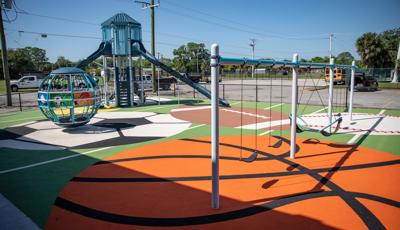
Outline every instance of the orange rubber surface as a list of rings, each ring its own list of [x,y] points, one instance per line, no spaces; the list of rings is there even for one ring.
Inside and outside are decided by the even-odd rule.
[[[362,229],[375,228],[400,229],[400,185],[400,157],[371,149],[312,140],[299,139],[296,159],[290,159],[288,155],[289,147],[288,142],[284,137],[282,146],[276,149],[268,146],[268,136],[258,137],[258,147],[259,153],[256,161],[249,163],[239,160],[241,154],[244,159],[251,155],[255,148],[254,136],[244,136],[242,140],[238,137],[221,137],[220,160],[220,209],[216,210],[211,209],[211,167],[209,138],[176,140],[136,148],[112,156],[90,167],[72,179],[64,188],[55,202],[47,223],[46,229],[233,229]],[[278,138],[273,137],[272,142],[277,142]],[[245,149],[240,150],[241,141]]]

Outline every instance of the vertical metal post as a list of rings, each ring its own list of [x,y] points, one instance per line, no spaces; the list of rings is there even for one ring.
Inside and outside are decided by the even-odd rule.
[[[329,56],[330,54],[329,58],[332,58],[332,42],[333,34],[330,34],[329,37]]]
[[[193,87],[193,98],[195,99],[196,98],[195,93],[195,89]]]
[[[112,43],[112,54],[114,73],[114,90],[115,98],[114,96],[115,103],[114,103],[117,107],[118,105],[118,100],[119,100],[117,92],[117,77],[118,79],[117,72],[118,72],[117,69],[118,68],[117,66],[118,64],[116,58],[117,45],[116,38],[116,31],[114,26],[111,27]]]
[[[22,106],[21,97],[21,93],[18,93],[19,101],[19,105],[21,113],[22,111]]]
[[[223,95],[222,97],[225,101],[225,84],[222,84],[223,90]]]
[[[133,106],[134,104],[134,100],[133,79],[132,62],[132,55],[131,38],[131,28],[129,23],[128,26],[128,58],[129,76],[130,92],[129,92],[131,100],[130,101],[130,106]]]
[[[329,77],[329,90],[328,107],[328,117],[329,121],[328,125],[332,123],[333,104],[333,94],[334,76],[334,59],[332,58],[330,58],[330,62]],[[331,132],[331,125],[329,128],[329,132]]]
[[[104,102],[105,106],[107,106],[109,105],[108,98],[108,93],[107,95],[108,88],[108,84],[109,74],[105,71],[107,71],[107,61],[106,56],[103,55],[103,72],[104,88]]]
[[[297,66],[292,67],[292,92],[291,111],[291,115],[292,119],[291,120],[291,129],[290,150],[290,158],[294,159],[295,158],[296,148],[296,134],[297,114],[298,93],[298,85],[297,70]],[[294,54],[293,57],[292,62],[297,64],[298,60],[298,54]]]
[[[211,132],[212,154],[211,159],[212,157],[212,209],[219,209],[219,65],[218,61],[219,53],[219,48],[218,44],[213,44],[211,47],[211,59],[210,63],[211,69],[211,107],[212,105],[211,114],[211,125],[212,123]]]
[[[141,85],[140,84],[141,89],[140,104],[143,105],[145,101],[144,100],[144,80],[145,80],[143,75],[144,75],[142,71],[141,72],[141,73],[139,77]],[[142,61],[142,57],[141,56],[139,57],[140,63],[140,68],[142,68],[142,64],[141,66]],[[154,80],[154,76],[153,79]],[[152,82],[154,83],[154,81]]]
[[[160,94],[160,70],[158,70],[157,73],[158,73],[157,76],[158,74],[157,83],[157,89],[158,101],[158,105],[162,104],[161,103]]]
[[[351,75],[350,84],[350,100],[349,111],[350,121],[352,120],[353,106],[354,87],[355,75],[355,61],[352,61]]]

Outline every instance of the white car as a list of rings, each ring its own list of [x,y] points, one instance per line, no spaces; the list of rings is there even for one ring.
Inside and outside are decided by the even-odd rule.
[[[24,76],[18,80],[10,81],[10,87],[13,92],[17,92],[19,89],[38,88],[40,84],[40,82],[42,81],[38,80],[37,76],[31,75],[33,76]]]
[[[142,87],[141,86],[143,80],[143,86],[144,90],[152,90],[153,86],[152,80],[151,76],[147,75],[148,76],[142,76],[140,79],[139,76],[137,76],[135,77],[135,81],[138,85],[138,87]]]

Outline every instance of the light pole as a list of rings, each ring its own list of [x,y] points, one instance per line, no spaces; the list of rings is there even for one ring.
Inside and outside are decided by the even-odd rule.
[[[252,49],[252,59],[256,58],[255,57],[254,53],[255,53],[254,51],[256,43],[255,45],[256,38],[255,40],[254,38],[249,40],[252,42],[249,44]],[[252,65],[252,78],[254,78],[254,65]]]

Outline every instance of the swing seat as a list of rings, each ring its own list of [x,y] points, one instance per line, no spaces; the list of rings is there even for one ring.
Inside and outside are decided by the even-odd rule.
[[[339,113],[334,117],[339,117],[326,126],[319,130],[320,129],[317,129],[311,128],[305,120],[298,116],[297,117],[298,119],[302,121],[305,125],[301,125],[296,122],[296,131],[297,133],[301,133],[305,131],[312,132],[316,132],[322,134],[322,135],[327,137],[337,133],[343,120],[340,113]],[[336,126],[334,130],[329,132],[327,131],[325,131],[333,125],[336,124]],[[289,115],[290,123],[292,122],[292,115]]]

